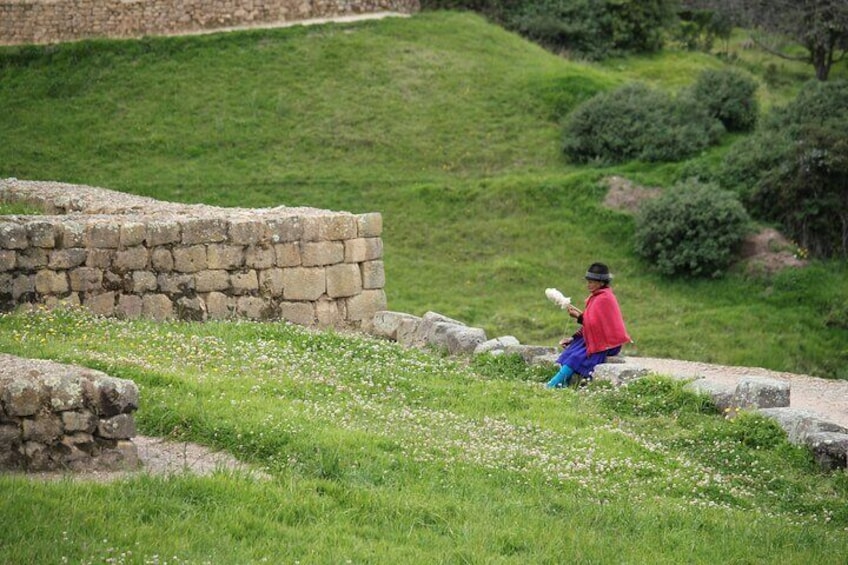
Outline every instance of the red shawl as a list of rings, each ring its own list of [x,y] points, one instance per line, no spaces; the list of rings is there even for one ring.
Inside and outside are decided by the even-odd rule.
[[[586,299],[586,307],[583,313],[583,324],[582,331],[587,347],[588,355],[611,349],[632,341],[626,330],[618,302],[611,288],[605,287],[595,291]]]

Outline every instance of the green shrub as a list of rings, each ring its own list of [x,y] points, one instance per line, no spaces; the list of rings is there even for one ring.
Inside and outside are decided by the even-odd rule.
[[[716,185],[691,180],[674,186],[657,199],[645,202],[637,216],[635,237],[637,253],[650,262],[662,273],[668,275],[719,276],[730,263],[737,249],[748,230],[749,216],[733,192],[719,190]]]
[[[484,15],[493,21],[555,52],[565,52],[580,58],[599,59],[615,54],[623,54],[629,52],[653,52],[662,49],[666,31],[675,21],[676,0],[528,0],[421,0],[422,9],[436,9],[471,10]]]
[[[706,70],[701,73],[692,88],[692,94],[695,100],[706,109],[710,115],[720,120],[728,131],[749,131],[753,130],[757,120],[759,108],[755,95],[758,85],[751,77],[737,70],[728,68],[717,70]]]
[[[617,0],[535,0],[524,3],[523,9],[517,11],[506,23],[506,27],[515,30],[525,37],[556,52],[567,52],[581,58],[600,59],[608,56],[632,52],[655,52],[662,48],[665,35],[664,31],[675,19],[673,0],[639,0],[626,2]]]
[[[848,139],[845,134],[848,129],[848,81],[813,82],[807,84],[792,103],[773,112],[751,138],[736,144],[725,159],[717,177],[722,186],[737,191],[756,219],[778,223],[786,234],[816,257],[848,257],[848,199],[845,194],[848,183]]]
[[[638,83],[632,83],[610,92],[600,93],[577,107],[568,117],[565,128],[563,150],[570,160],[580,163],[594,162],[615,163],[636,159],[644,161],[675,161],[699,152],[717,141],[723,130],[721,123],[712,118],[691,97],[683,96],[676,99],[670,95]]]

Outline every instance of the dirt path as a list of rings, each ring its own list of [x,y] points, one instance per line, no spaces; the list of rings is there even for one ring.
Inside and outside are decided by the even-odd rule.
[[[741,377],[749,376],[773,378],[790,384],[790,407],[806,409],[820,414],[824,419],[848,428],[848,380],[831,380],[805,375],[774,371],[761,368],[736,367],[668,359],[637,357],[631,357],[627,360],[660,374],[689,377],[702,376],[708,381],[731,385],[736,384]]]

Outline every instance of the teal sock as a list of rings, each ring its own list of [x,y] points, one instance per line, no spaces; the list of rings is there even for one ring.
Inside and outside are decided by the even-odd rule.
[[[567,365],[563,365],[555,376],[547,383],[546,388],[554,388],[561,384],[565,381],[567,387],[567,384],[570,379],[570,376],[575,372]]]

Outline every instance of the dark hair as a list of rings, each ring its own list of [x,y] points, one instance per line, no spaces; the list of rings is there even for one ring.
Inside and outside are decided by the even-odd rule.
[[[606,286],[611,282],[612,276],[607,265],[602,263],[593,263],[589,268],[585,276],[585,280],[593,280],[601,282]]]

